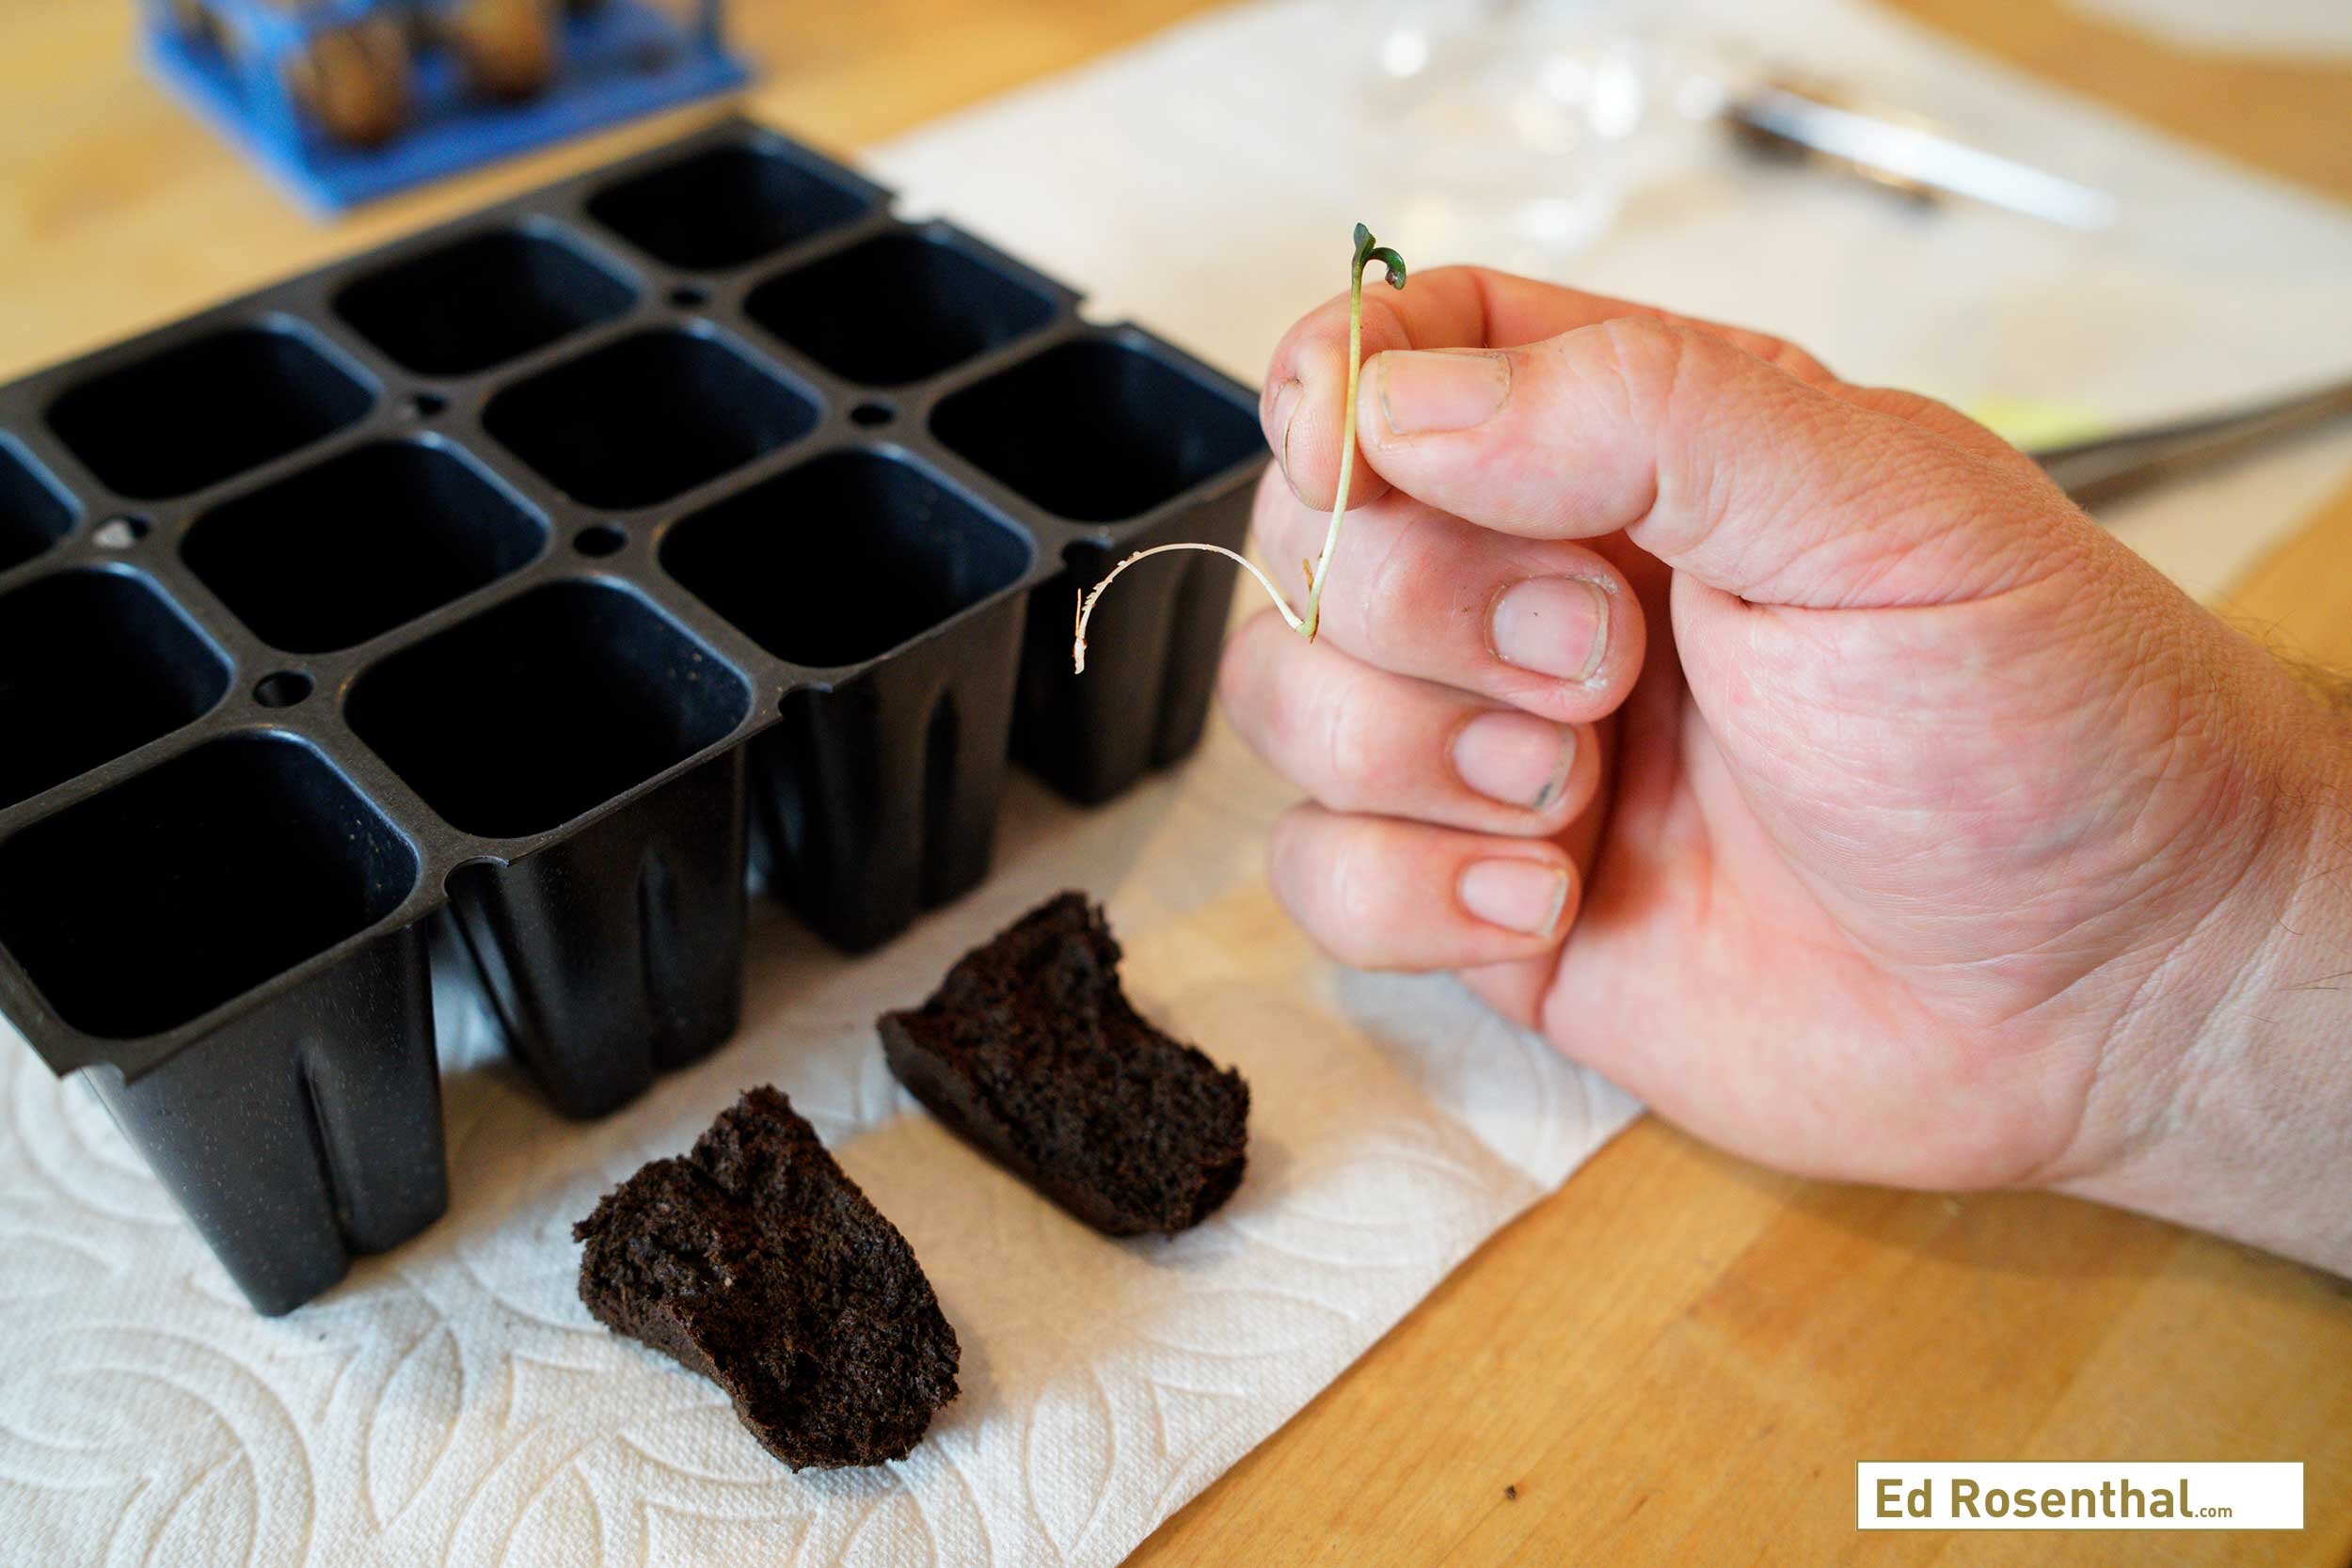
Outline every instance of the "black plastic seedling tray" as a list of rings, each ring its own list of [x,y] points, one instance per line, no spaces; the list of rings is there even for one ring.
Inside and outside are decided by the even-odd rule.
[[[739,1013],[748,856],[820,932],[853,951],[879,942],[985,875],[1009,752],[1077,800],[1103,800],[1194,746],[1205,718],[1232,568],[1205,555],[1136,575],[1092,629],[1087,676],[1070,675],[1073,594],[1130,550],[1181,538],[1239,546],[1261,448],[1247,392],[1142,330],[1081,321],[1072,293],[946,224],[899,221],[881,187],[768,130],[735,121],[0,388],[0,1005],[58,1074],[84,1070],[257,1309],[284,1312],[432,1221],[447,1206],[427,953],[430,922],[453,937],[516,1056],[564,1113],[596,1116],[725,1040]]]

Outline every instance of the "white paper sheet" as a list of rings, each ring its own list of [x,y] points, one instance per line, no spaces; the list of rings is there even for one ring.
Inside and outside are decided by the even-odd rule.
[[[2129,24],[2163,39],[2194,47],[2296,58],[2317,53],[2352,55],[2352,9],[2338,0],[2238,0],[2225,5],[2210,0],[2069,0],[2078,10]]]
[[[1283,794],[1232,754],[1096,813],[1073,811],[1025,781],[1013,789],[999,873],[985,888],[866,961],[844,960],[769,908],[755,915],[749,1000],[741,1037],[626,1111],[589,1127],[561,1121],[502,1067],[485,1017],[468,1006],[442,1008],[453,1208],[442,1223],[286,1320],[255,1319],[88,1096],[52,1080],[28,1051],[8,1057],[0,1129],[0,1558],[30,1563],[1115,1563],[1142,1534],[1333,1377],[1496,1227],[1559,1180],[1635,1111],[1629,1100],[1470,1006],[1450,985],[1350,976],[1318,964],[1256,885],[1254,840]],[[644,1159],[682,1148],[742,1085],[782,1085],[880,1208],[908,1234],[962,1341],[962,1391],[910,1461],[869,1473],[793,1476],[749,1440],[713,1387],[596,1326],[577,1303],[571,1223]],[[1221,1213],[1179,1240],[1112,1243],[1075,1224],[957,1143],[900,1093],[882,1063],[871,1019],[921,997],[961,949],[1066,883],[1109,891],[1138,1005],[1241,1068],[1255,1094],[1248,1182]]]
[[[771,911],[755,916],[751,990],[740,1038],[601,1123],[565,1124],[515,1082],[469,1009],[444,1009],[453,1210],[434,1229],[286,1320],[254,1319],[90,1100],[13,1048],[0,1065],[0,1555],[33,1563],[1107,1564],[1304,1403],[1506,1219],[1560,1182],[1634,1113],[1628,1099],[1486,1015],[1447,981],[1359,977],[1316,961],[1273,910],[1259,878],[1258,835],[1286,796],[1216,724],[1202,760],[1104,810],[1081,814],[1016,784],[993,881],[875,957],[843,960]],[[1741,26],[1802,39],[1820,68],[1971,125],[2124,195],[2132,221],[2096,240],[1966,210],[1922,218],[1851,187],[1712,163],[1632,201],[1612,239],[1568,269],[1579,282],[1761,324],[1809,341],[1850,374],[1916,384],[1963,402],[1997,395],[2086,405],[2117,419],[2167,412],[2352,366],[2352,219],[2031,87],[1843,0],[1738,7]],[[1352,71],[1328,42],[1355,8],[1317,2],[1236,9],[901,141],[875,160],[918,209],[948,213],[1251,379],[1276,332],[1340,281],[1335,238],[1362,214],[1420,264],[1473,256],[1522,261],[1520,237],[1442,197],[1389,186],[1349,133]],[[909,1462],[866,1474],[792,1476],[754,1446],[711,1387],[595,1326],[575,1300],[570,1223],[643,1159],[680,1149],[740,1085],[779,1083],[914,1245],[963,1341],[963,1393]],[[888,1079],[869,1025],[876,1011],[920,997],[959,952],[1065,884],[1107,895],[1142,1006],[1245,1070],[1255,1093],[1249,1180],[1223,1213],[1175,1243],[1104,1242],[949,1141]],[[2189,581],[2219,582],[2344,473],[2352,445],[2337,438],[2165,498],[2125,517],[2126,533]]]
[[[946,213],[1092,293],[1094,315],[1140,319],[1254,385],[1274,341],[1300,311],[1343,287],[1349,226],[1364,218],[1417,267],[1471,260],[1769,330],[1804,343],[1848,378],[1914,388],[1968,408],[2028,403],[2115,424],[2171,417],[2352,375],[2352,213],[1972,55],[1947,39],[1856,0],[1682,0],[1651,8],[1679,38],[1735,41],[1748,58],[1803,66],[1865,99],[1927,115],[1968,140],[2113,192],[2123,214],[2111,230],[2088,234],[1961,202],[1920,213],[1857,181],[1756,166],[1714,142],[1635,182],[1624,150],[1597,142],[1550,160],[1498,155],[1434,164],[1364,118],[1384,24],[1473,8],[1304,1],[1216,13],[1117,60],[974,110],[877,150],[871,161],[911,213]],[[2106,520],[2193,592],[2211,594],[2287,532],[2352,471],[2352,433],[2341,428],[2213,478],[2113,509]],[[1616,224],[1587,250],[1563,251],[1545,229],[1614,198]],[[1530,213],[1518,193],[1547,181],[1563,211]]]

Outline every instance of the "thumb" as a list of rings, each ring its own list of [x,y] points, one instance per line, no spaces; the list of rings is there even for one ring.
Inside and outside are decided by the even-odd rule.
[[[1515,349],[1383,352],[1365,360],[1358,430],[1365,461],[1394,486],[1440,510],[1496,531],[1533,537],[1586,538],[1625,531],[1641,548],[1706,584],[1755,602],[1816,607],[1949,603],[1986,595],[2042,574],[2053,562],[2054,533],[2094,529],[2026,458],[1942,406],[1841,385],[1808,383],[1701,327],[1623,316]],[[1935,413],[1932,423],[1903,416],[1904,408]]]

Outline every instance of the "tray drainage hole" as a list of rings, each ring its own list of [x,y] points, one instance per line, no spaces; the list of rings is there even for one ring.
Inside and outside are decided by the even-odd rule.
[[[262,706],[276,709],[292,706],[305,700],[313,690],[313,679],[306,673],[293,671],[281,671],[271,674],[261,680],[254,689],[254,700]]]
[[[609,525],[595,525],[582,530],[574,539],[575,548],[581,554],[596,558],[608,557],[620,551],[627,544],[628,536],[621,529]]]
[[[445,411],[448,406],[448,399],[439,393],[429,391],[419,391],[412,396],[409,403],[410,413],[417,419],[430,419]]]
[[[705,289],[691,285],[680,285],[672,290],[669,296],[672,306],[683,309],[693,309],[701,308],[708,303],[709,295]]]
[[[128,549],[148,534],[151,526],[146,518],[135,515],[120,515],[105,519],[92,533],[92,542],[100,548],[116,551]]]
[[[895,411],[887,404],[878,402],[869,401],[856,404],[850,411],[850,418],[853,423],[863,427],[878,427],[891,422],[895,416]]]

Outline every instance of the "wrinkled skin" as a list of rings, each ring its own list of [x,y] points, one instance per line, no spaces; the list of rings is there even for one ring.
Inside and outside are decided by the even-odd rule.
[[[1999,437],[1929,399],[1848,385],[1778,341],[1492,273],[1455,267],[1367,300],[1358,482],[1313,646],[1263,611],[1235,633],[1223,671],[1226,711],[1249,744],[1312,798],[1281,819],[1269,850],[1274,889],[1305,929],[1339,958],[1366,967],[1454,970],[1484,999],[1707,1138],[1773,1165],[1820,1176],[1939,1187],[2054,1185],[2213,1227],[2347,1272],[2352,1223],[2312,1190],[2352,1188],[2352,1010],[2324,977],[2352,970],[2352,899],[2332,868],[2351,862],[2352,731],[2325,699],[2105,533]],[[1346,325],[1341,300],[1303,319],[1275,353],[1262,411],[1275,454],[1255,515],[1261,559],[1295,563],[1319,544],[1336,475]]]

